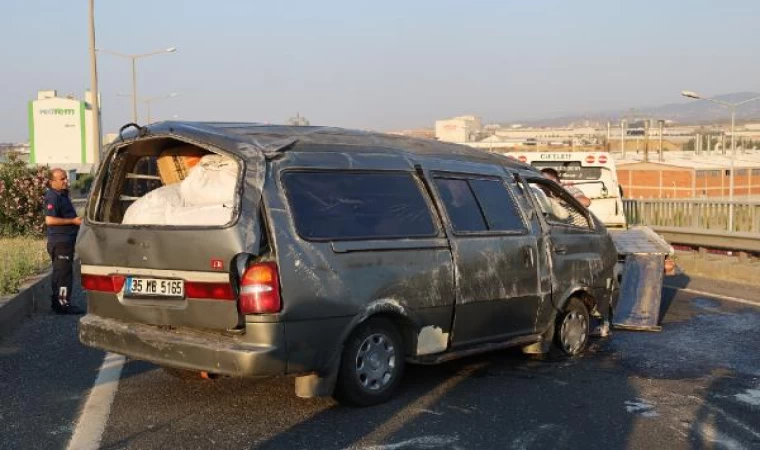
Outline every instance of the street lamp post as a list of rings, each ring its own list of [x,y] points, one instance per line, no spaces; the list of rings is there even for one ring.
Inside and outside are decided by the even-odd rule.
[[[731,115],[731,147],[730,170],[729,205],[729,231],[733,231],[734,217],[734,199],[735,177],[735,159],[736,155],[735,138],[735,113],[737,107],[752,101],[759,100],[760,96],[755,97],[736,103],[730,103],[714,99],[704,97],[692,91],[682,91],[681,94],[685,97],[700,100],[704,100],[721,105],[730,109]]]
[[[160,54],[177,52],[175,47],[170,47],[165,49],[147,53],[139,54],[127,54],[101,49],[97,49],[97,51],[120,57],[126,58],[131,60],[132,74],[132,108],[133,110],[132,119],[134,123],[138,123],[137,98],[137,84],[136,63],[139,58],[143,58]]]

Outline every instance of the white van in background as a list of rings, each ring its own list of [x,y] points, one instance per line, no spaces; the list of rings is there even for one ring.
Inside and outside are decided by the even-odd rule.
[[[552,168],[558,172],[563,183],[576,186],[592,201],[589,210],[597,216],[608,228],[626,228],[626,222],[621,195],[622,191],[618,183],[615,164],[613,159],[607,152],[506,152],[502,154],[539,169]]]

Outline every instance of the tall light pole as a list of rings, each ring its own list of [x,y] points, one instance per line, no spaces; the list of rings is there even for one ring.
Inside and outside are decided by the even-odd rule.
[[[126,58],[131,60],[132,72],[132,84],[133,112],[132,119],[134,123],[138,123],[137,98],[137,86],[136,63],[138,59],[161,54],[177,52],[175,47],[170,47],[165,49],[141,54],[127,54],[101,49],[97,49],[97,51],[120,57]]]
[[[685,97],[700,100],[704,100],[721,105],[730,109],[731,115],[731,147],[730,170],[729,207],[729,231],[733,231],[734,213],[734,202],[735,172],[735,159],[736,155],[735,138],[735,113],[737,107],[752,101],[759,100],[760,96],[755,97],[736,103],[730,103],[714,99],[702,97],[702,96],[692,91],[682,91],[681,94]]]
[[[92,140],[94,148],[93,162],[95,167],[98,167],[100,159],[101,140],[100,123],[99,92],[97,74],[97,65],[95,37],[94,0],[89,0],[89,45],[90,67],[91,89],[92,132]]]

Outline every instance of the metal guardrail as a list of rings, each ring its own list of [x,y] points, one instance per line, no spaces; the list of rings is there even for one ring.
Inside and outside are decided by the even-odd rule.
[[[629,224],[649,226],[661,235],[670,243],[755,252],[760,252],[760,201],[737,201],[731,202],[722,200],[696,199],[625,199],[624,210]],[[729,230],[729,216],[732,202],[734,210],[733,230]]]

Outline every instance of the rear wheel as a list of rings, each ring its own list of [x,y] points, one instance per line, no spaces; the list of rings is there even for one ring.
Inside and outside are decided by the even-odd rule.
[[[370,319],[355,330],[344,346],[335,392],[335,397],[339,402],[357,406],[369,406],[385,402],[394,394],[403,373],[405,360],[403,341],[397,329],[390,321],[383,319]]]
[[[557,348],[564,354],[570,356],[576,356],[583,353],[588,343],[590,331],[588,310],[584,303],[578,298],[571,298],[564,311],[558,315],[554,337]]]

